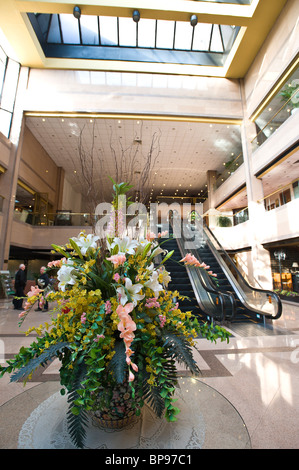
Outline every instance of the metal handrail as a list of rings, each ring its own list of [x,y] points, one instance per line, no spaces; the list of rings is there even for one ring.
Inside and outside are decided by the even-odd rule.
[[[186,269],[198,303],[205,314],[209,317],[215,317],[217,321],[224,321],[226,318],[225,310],[226,310],[225,304],[226,305],[225,299],[228,298],[231,305],[232,312],[231,315],[234,316],[236,311],[236,307],[235,300],[232,295],[228,293],[224,293],[215,288],[215,287],[210,280],[209,276],[207,274],[207,279],[202,275],[202,271],[198,268],[194,267],[191,269],[186,265]],[[198,285],[198,281],[206,293],[212,294],[216,296],[216,306],[217,304],[217,299],[219,299],[221,308],[221,314],[219,318],[218,318],[210,312],[206,310],[198,291],[199,287]],[[176,239],[178,247],[183,258],[187,252],[183,245],[183,241],[185,238],[182,230],[182,240],[178,238]],[[206,281],[210,284],[208,286]]]
[[[245,303],[247,308],[258,313],[263,315],[266,318],[275,320],[281,317],[282,311],[282,304],[280,299],[278,295],[273,291],[265,289],[259,289],[254,287],[249,284],[235,265],[216,237],[210,229],[206,224],[204,220],[202,220],[203,226],[206,230],[214,239],[219,246],[225,258],[237,273],[240,278],[247,288],[252,291],[266,294],[267,296],[275,299],[277,303],[277,311],[276,315],[267,314],[259,310],[256,310],[248,304],[240,294],[240,290],[236,289],[238,297],[243,304]],[[210,249],[212,246],[212,251],[214,255],[216,255],[219,261],[219,256],[218,252],[210,241]],[[226,273],[229,277],[231,279],[230,273]],[[233,282],[234,286],[237,282]]]

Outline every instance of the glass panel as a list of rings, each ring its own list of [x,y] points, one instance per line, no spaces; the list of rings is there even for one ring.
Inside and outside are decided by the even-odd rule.
[[[79,24],[77,19],[72,15],[64,14],[60,14],[60,18],[62,34],[63,42],[67,44],[80,44]]]
[[[177,21],[176,23],[175,36],[175,41],[174,48],[176,49],[189,50],[191,49],[191,45],[193,28],[190,24],[189,22],[181,22]]]
[[[5,53],[1,47],[0,48],[0,101],[1,99],[1,94],[4,77],[6,65],[7,57]]]
[[[255,121],[257,135],[252,142],[253,152],[268,139],[290,116],[299,111],[299,69],[298,67],[269,103]]]
[[[9,137],[12,114],[2,109],[0,109],[0,132],[5,136],[8,138]]]
[[[159,20],[157,22],[157,38],[156,47],[159,48],[169,49],[173,49],[174,29],[174,27],[175,21]]]
[[[82,43],[88,45],[98,45],[99,43],[99,37],[98,20],[96,16],[83,15],[80,19],[81,31],[82,39]]]
[[[16,92],[19,74],[20,65],[12,59],[8,59],[8,63],[5,78],[1,102],[1,107],[8,111],[12,112],[13,110]]]
[[[136,29],[137,25],[136,24],[133,20],[132,18],[119,18],[119,45],[122,46],[127,46],[136,47],[136,37],[137,33]]]
[[[41,32],[45,40],[46,40],[48,31],[49,25],[51,18],[51,14],[38,14],[37,13],[36,18],[40,27]]]
[[[194,31],[193,46],[192,50],[203,51],[207,51],[209,50],[210,38],[212,26],[211,24],[199,23],[195,27]]]
[[[58,19],[58,15],[57,14],[53,14],[51,20],[48,36],[47,42],[50,43],[60,43],[62,42],[61,39],[60,31]]]
[[[215,52],[223,52],[223,47],[221,38],[219,25],[213,25],[212,38],[210,49],[210,51]]]
[[[154,48],[155,46],[155,36],[156,20],[147,19],[143,19],[141,18],[138,24],[138,47],[149,47]]]
[[[113,17],[100,17],[100,29],[101,45],[108,45],[106,46],[114,45],[118,45],[117,23],[117,18]]]
[[[297,181],[292,185],[293,187],[294,197],[295,199],[299,198],[299,182]]]
[[[224,45],[224,50],[230,50],[232,45],[232,41],[235,29],[235,27],[227,25],[221,25],[220,28]]]

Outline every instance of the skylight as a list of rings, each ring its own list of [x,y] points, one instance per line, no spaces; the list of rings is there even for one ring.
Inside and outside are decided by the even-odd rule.
[[[227,55],[231,48],[240,28],[234,26],[199,23],[195,26],[191,26],[190,22],[167,20],[141,19],[136,23],[130,18],[81,15],[80,19],[76,19],[72,14],[30,14],[28,16],[42,47],[46,57],[75,58],[156,62],[222,66]]]

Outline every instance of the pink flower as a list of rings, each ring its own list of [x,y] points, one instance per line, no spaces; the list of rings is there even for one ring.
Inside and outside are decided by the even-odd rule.
[[[186,263],[184,264],[202,268],[206,270],[210,269],[210,266],[203,262],[204,263],[200,263],[195,256],[190,253],[189,253],[181,260],[179,261]],[[217,274],[213,273],[212,271],[208,271],[208,274],[212,276],[217,277]]]
[[[116,312],[120,320],[118,326],[118,330],[121,332],[119,337],[123,338],[126,348],[126,361],[128,365],[132,364],[130,357],[133,352],[130,348],[132,342],[135,336],[133,332],[136,330],[136,324],[133,320],[129,314],[134,308],[133,303],[129,303],[124,306],[120,305],[117,307]],[[129,381],[134,381],[134,375],[129,369]],[[135,363],[133,368],[136,372],[138,370],[137,365],[136,367]]]
[[[150,308],[158,308],[160,307],[160,303],[156,300],[158,299],[154,297],[155,298],[150,298],[146,299],[146,302],[145,307]]]
[[[134,381],[135,376],[134,375],[130,370],[129,372],[129,377],[128,381],[130,382]]]
[[[31,286],[31,290],[27,293],[27,297],[29,297],[29,298],[33,296],[37,295],[41,292],[43,291],[36,286]]]
[[[159,233],[158,234],[158,238],[165,237],[168,233],[168,231],[163,231]]]
[[[54,267],[61,267],[62,261],[63,260],[55,260],[53,261],[48,263],[47,265],[49,268]]]
[[[94,342],[98,342],[100,338],[101,340],[101,338],[104,339],[105,337],[105,335],[101,334],[99,335],[98,333],[96,338],[94,338]]]
[[[165,324],[166,320],[166,316],[162,315],[159,315],[160,324],[161,328],[163,328]]]
[[[106,259],[112,262],[114,266],[114,268],[116,268],[121,265],[123,265],[126,260],[126,256],[123,254],[116,254],[118,255],[113,255]]]
[[[146,236],[146,239],[149,241],[151,241],[155,239],[156,237],[156,235],[152,232],[148,232]]]
[[[112,312],[112,308],[111,303],[108,299],[105,304],[105,312],[106,314],[110,314]]]
[[[84,324],[85,324],[86,320],[86,313],[84,312],[81,316],[81,323]]]
[[[120,282],[119,281],[121,278],[119,274],[117,273],[115,273],[113,277],[113,278],[116,282]]]

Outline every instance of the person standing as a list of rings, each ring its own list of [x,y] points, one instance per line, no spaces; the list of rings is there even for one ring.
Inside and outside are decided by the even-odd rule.
[[[40,269],[40,275],[37,281],[38,285],[38,286],[40,289],[44,289],[48,286],[49,282],[50,282],[49,277],[46,271],[46,267],[44,266],[43,265]],[[46,299],[45,301],[43,309],[45,312],[46,311],[48,310],[48,302]],[[42,309],[40,306],[35,310],[37,311],[41,311]]]
[[[24,293],[24,289],[26,285],[27,277],[26,279],[25,266],[24,264],[20,264],[19,268],[15,275],[15,297],[13,301],[15,310],[23,310],[22,306],[23,302]]]

